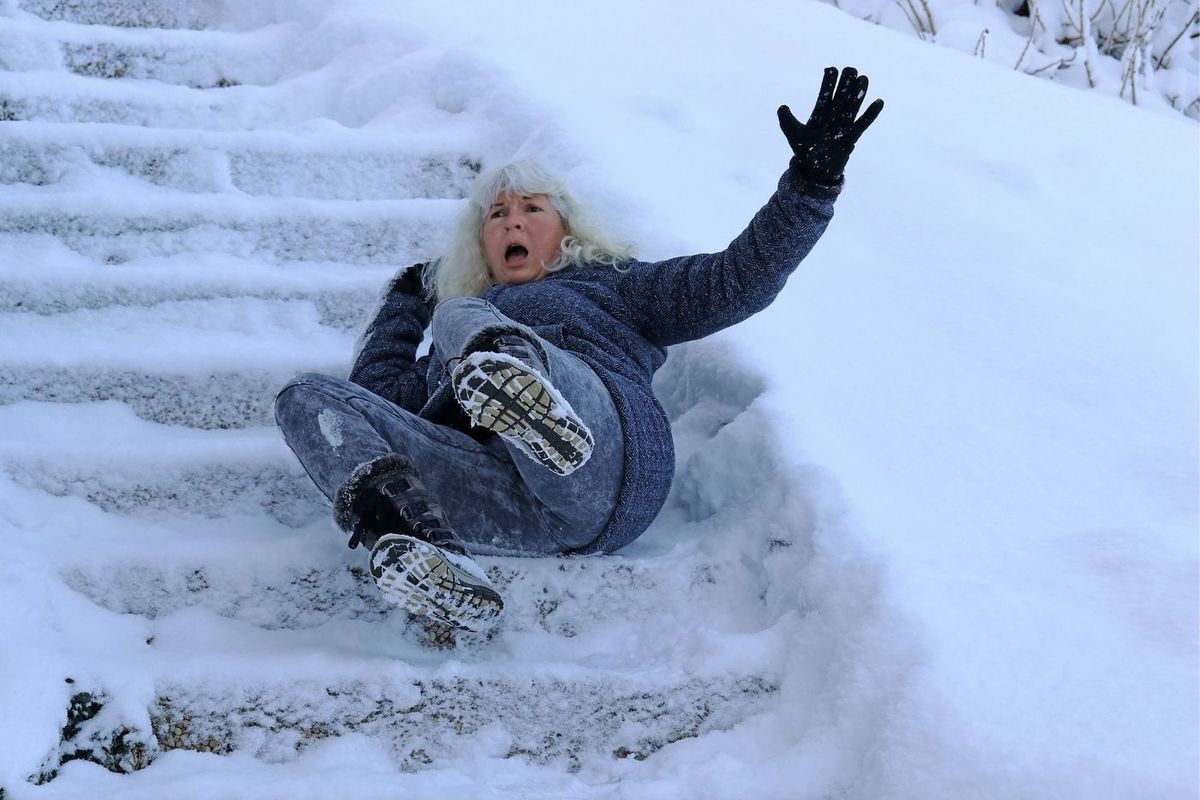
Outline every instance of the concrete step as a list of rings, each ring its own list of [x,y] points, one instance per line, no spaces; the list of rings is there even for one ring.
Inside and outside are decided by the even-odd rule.
[[[446,654],[423,647],[408,615],[380,604],[359,565],[362,553],[347,551],[323,525],[283,535],[258,522],[222,521],[210,533],[173,523],[170,531],[146,530],[135,557],[132,544],[104,543],[94,554],[80,553],[64,575],[69,585],[115,612],[144,615],[147,648],[137,656],[158,679],[148,725],[157,748],[239,752],[282,762],[321,738],[356,732],[384,742],[402,767],[418,770],[481,744],[476,736],[501,736],[505,747],[493,757],[518,757],[575,768],[593,758],[645,758],[669,743],[725,729],[766,709],[776,696],[781,639],[765,617],[747,629],[722,618],[735,587],[709,584],[695,576],[726,568],[728,555],[683,543],[658,558],[480,559],[506,598],[506,613],[492,637],[460,637],[456,648]]]
[[[396,609],[382,603],[364,571],[365,551],[345,548],[345,536],[332,527],[328,502],[321,498],[273,428],[201,432],[146,423],[116,403],[73,406],[26,403],[0,408],[0,427],[13,433],[0,444],[0,470],[22,487],[65,497],[46,512],[69,514],[71,528],[88,534],[56,557],[66,583],[107,610],[156,620],[194,609],[263,630],[317,630],[329,640],[354,637],[353,626],[389,620]],[[709,636],[741,635],[762,629],[763,620],[746,614],[762,591],[759,574],[765,554],[788,550],[760,540],[761,557],[745,558],[746,538],[763,540],[765,535],[713,517],[686,523],[676,509],[665,514],[626,555],[585,558],[479,558],[507,602],[498,646],[517,636],[524,651],[536,650],[547,658],[591,663],[624,656],[612,642],[636,643],[641,659],[699,645],[714,646]],[[91,501],[98,508],[79,510],[64,499],[74,496]],[[778,501],[772,490],[763,502]]]
[[[119,306],[147,309],[163,303],[215,299],[252,298],[265,301],[304,301],[317,309],[321,326],[356,334],[367,325],[385,285],[396,271],[390,266],[350,266],[329,262],[289,262],[279,265],[218,254],[183,253],[172,257],[138,259],[118,264],[96,263],[72,251],[52,237],[30,249],[21,249],[15,237],[0,244],[0,314],[21,313],[46,315]]]
[[[116,697],[84,675],[73,686],[105,704],[114,699],[123,712],[95,717],[78,743],[121,740],[142,750],[139,768],[166,750],[186,749],[225,754],[237,751],[270,762],[286,762],[324,738],[356,733],[380,742],[403,770],[427,769],[461,757],[520,758],[573,770],[615,758],[644,759],[672,743],[727,729],[768,709],[778,699],[782,638],[772,626],[733,631],[691,607],[707,587],[686,596],[619,594],[630,564],[620,557],[595,559],[482,559],[494,574],[512,560],[516,571],[530,575],[528,586],[503,586],[511,606],[492,637],[475,637],[446,652],[421,645],[413,622],[400,610],[385,611],[361,591],[361,570],[340,582],[319,571],[305,575],[306,586],[290,592],[252,578],[218,609],[207,605],[229,585],[214,581],[215,564],[150,592],[168,603],[130,628],[137,637],[120,656],[152,680],[153,693],[142,717],[119,685]],[[219,531],[212,539],[172,526],[174,535],[191,534],[190,545],[166,548],[151,534],[146,564],[162,551],[182,564],[181,552],[238,553],[233,531]],[[111,591],[142,605],[155,597],[136,597],[146,580],[133,561],[125,571],[102,576]],[[260,548],[274,533],[245,527],[251,540],[235,573],[244,578],[265,563]],[[273,627],[256,606],[284,606],[300,598],[306,611]],[[568,607],[565,629],[524,623]],[[70,586],[97,597],[97,587],[70,569],[64,574]],[[281,539],[276,552],[294,553],[295,536]],[[674,568],[646,562],[646,572],[680,572]],[[364,616],[327,610],[344,602]],[[167,608],[173,600],[195,597],[197,604]],[[64,740],[58,752],[68,754],[80,745]],[[110,543],[95,553],[104,561]],[[618,578],[604,592],[604,577]],[[569,585],[578,601],[559,589]]]
[[[71,527],[85,529],[96,546],[72,546],[69,555],[55,555],[70,586],[109,610],[156,619],[194,607],[262,629],[318,629],[332,636],[330,625],[383,621],[393,610],[379,601],[363,570],[364,551],[345,548],[345,537],[333,528],[328,506],[273,427],[223,431],[201,431],[146,422],[118,403],[63,405],[29,402],[0,407],[0,472],[26,489],[93,504],[85,513],[70,505]],[[793,552],[787,532],[769,521],[788,500],[780,485],[739,481],[747,466],[736,459],[698,460],[684,452],[678,482],[680,488],[654,526],[624,555],[589,558],[479,558],[507,603],[502,631],[554,659],[606,658],[629,647],[645,654],[694,646],[707,640],[704,628],[740,632],[760,630],[764,621],[745,612],[761,604],[763,559]],[[764,519],[690,508],[693,482],[711,485],[718,479],[738,492],[753,492]],[[789,512],[802,525],[806,510],[798,506]],[[697,471],[715,471],[719,477],[697,477]]]
[[[443,89],[443,82],[462,80],[441,63],[437,51],[427,49],[411,52],[412,42],[370,44],[382,50],[371,57],[385,63],[386,76],[374,73],[369,81],[362,78],[361,63],[320,38],[320,30],[311,35],[312,53],[285,52],[282,63],[303,65],[299,71],[286,73],[267,85],[233,84],[229,80],[219,81],[211,88],[192,88],[189,84],[209,86],[212,74],[201,67],[194,77],[187,74],[185,65],[173,76],[177,84],[147,79],[116,79],[76,74],[59,67],[0,72],[0,121],[102,123],[159,128],[234,131],[287,129],[300,125],[318,126],[332,123],[351,128],[381,127],[386,130],[436,130],[472,115],[461,99]],[[262,74],[256,79],[266,81],[274,76]]]
[[[151,375],[140,369],[99,369],[23,368],[0,364],[0,381],[12,381],[0,391],[0,402],[7,403],[30,400],[60,403],[72,403],[115,400],[125,403],[142,418],[162,423],[210,429],[237,428],[270,422],[274,395],[296,371],[273,371],[258,375],[249,375],[244,372],[218,372],[205,376]]]
[[[403,771],[436,768],[468,758],[517,758],[573,771],[623,758],[646,759],[669,744],[728,729],[769,709],[779,698],[779,637],[771,631],[726,636],[718,642],[706,641],[707,663],[692,664],[678,653],[661,653],[655,658],[635,657],[613,646],[620,638],[606,637],[609,653],[576,652],[574,658],[506,644],[505,635],[447,652],[432,651],[412,641],[408,620],[356,621],[313,629],[267,631],[199,609],[186,609],[139,626],[146,636],[122,656],[153,681],[149,698],[122,696],[84,676],[74,679],[73,691],[86,692],[104,706],[113,701],[121,712],[96,715],[75,742],[63,741],[59,753],[70,753],[84,743],[113,741],[120,732],[126,749],[139,748],[141,768],[163,752],[182,748],[222,755],[235,752],[270,762],[287,762],[325,738],[356,734],[375,740]],[[687,632],[679,631],[673,644],[687,651]]]
[[[327,512],[299,528],[286,527],[261,517],[231,516],[215,519],[177,515],[170,523],[140,518],[137,523],[106,512],[104,523],[90,525],[97,544],[86,552],[73,547],[74,559],[66,561],[61,575],[69,586],[109,611],[157,619],[194,608],[265,630],[321,630],[332,638],[347,635],[350,624],[381,623],[399,612],[383,600],[366,571],[366,551],[347,549],[345,536],[335,529]],[[657,646],[700,632],[679,630],[675,620],[689,613],[722,628],[720,606],[728,602],[725,594],[693,576],[715,574],[722,569],[719,556],[697,548],[677,547],[652,557],[542,558],[478,557],[507,604],[497,636],[538,642],[538,650],[553,658],[603,658],[611,638],[640,637],[647,626],[656,629]],[[119,536],[102,532],[105,526],[120,530]]]
[[[575,668],[556,671],[532,664],[500,675],[491,670],[456,670],[457,675],[401,679],[369,678],[352,681],[310,680],[227,684],[211,674],[193,686],[173,679],[162,683],[149,715],[159,748],[198,750],[223,754],[238,750],[268,761],[285,761],[327,737],[358,733],[385,744],[402,770],[438,769],[451,760],[486,755],[496,758],[519,758],[576,772],[587,764],[619,758],[644,759],[671,743],[730,728],[767,708],[779,691],[777,681],[757,675],[724,674],[695,677],[679,675],[613,674]]]
[[[96,195],[85,192],[61,192],[49,187],[11,187],[0,193],[0,247],[29,249],[33,242],[21,241],[24,237],[50,235],[62,241],[70,249],[100,263],[120,263],[139,258],[170,256],[186,252],[215,253],[271,261],[336,261],[351,264],[389,264],[397,267],[427,259],[444,239],[458,204],[443,200],[357,201],[257,198],[222,194],[189,195],[151,187],[135,194]]]
[[[306,370],[345,374],[354,344],[354,335],[321,327],[315,307],[305,302],[237,298],[162,303],[145,309],[116,306],[51,315],[0,314],[0,403],[34,400],[73,403],[108,400],[124,402],[142,417],[162,423],[204,428],[225,428],[270,423],[274,394],[291,376]]]
[[[62,20],[80,24],[113,26],[135,28],[171,28],[200,29],[204,28],[244,30],[275,22],[274,4],[238,3],[231,0],[122,0],[118,2],[98,2],[94,0],[17,0],[18,10],[46,20]]]
[[[388,280],[396,272],[392,267],[350,266],[336,263],[294,262],[278,265],[218,254],[184,253],[171,257],[138,259],[118,264],[94,263],[47,235],[46,241],[22,250],[15,236],[0,244],[0,314],[18,313],[47,315],[118,306],[147,309],[164,303],[217,299],[251,298],[263,301],[302,301],[316,308],[321,326],[356,334],[366,326]]]
[[[159,423],[205,429],[225,429],[270,424],[274,396],[292,376],[303,370],[271,368],[260,371],[214,370],[206,374],[155,373],[145,368],[24,366],[0,363],[0,403],[10,404],[26,400],[56,403],[76,403],[114,401],[124,403],[141,418]],[[313,361],[314,371],[345,373],[345,368],[333,369]]]
[[[0,126],[0,183],[43,185],[105,180],[107,169],[158,185],[190,192],[237,191],[252,195],[294,196],[354,200],[379,200],[424,198],[461,199],[480,169],[479,162],[462,151],[447,152],[455,138],[450,129],[431,134],[357,135],[341,129],[306,133],[274,132],[256,133],[150,129],[120,125],[13,122]]]
[[[6,432],[0,444],[0,469],[17,484],[58,496],[83,498],[105,511],[148,520],[169,520],[184,514],[209,518],[265,514],[291,527],[327,517],[329,508],[272,426],[210,431],[158,424],[138,418],[130,407],[116,402],[77,404],[22,402],[0,407],[0,428]]]
[[[22,72],[0,72],[0,121],[33,121],[71,123],[105,123],[146,127],[224,130],[279,129],[324,116],[327,108],[323,98],[332,90],[338,76],[315,71],[281,84],[266,86],[234,86],[226,88],[199,89],[153,81],[121,80],[77,75],[56,70],[34,70]]]
[[[314,69],[322,65],[317,61],[300,61],[307,51],[294,43],[304,32],[294,23],[271,25],[246,32],[230,32],[211,30],[168,30],[124,28],[45,21],[37,17],[0,18],[0,70],[19,72],[39,70],[57,71],[62,70],[82,76],[111,79],[149,80],[198,88],[225,88],[238,85],[270,85],[303,68]],[[107,4],[119,9],[124,4]]]

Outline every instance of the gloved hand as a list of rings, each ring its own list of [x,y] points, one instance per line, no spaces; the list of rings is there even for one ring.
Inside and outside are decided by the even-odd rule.
[[[426,263],[419,263],[411,266],[399,273],[392,283],[392,290],[402,293],[424,298],[425,290],[423,282],[425,269],[429,265]]]
[[[780,127],[794,152],[793,163],[803,176],[813,181],[828,185],[835,184],[841,177],[850,155],[858,139],[879,114],[884,106],[882,99],[876,99],[859,119],[858,113],[867,91],[868,81],[867,76],[860,76],[854,67],[843,68],[839,81],[837,69],[830,67],[825,69],[823,80],[816,103],[807,123],[802,125],[785,104],[778,109]]]

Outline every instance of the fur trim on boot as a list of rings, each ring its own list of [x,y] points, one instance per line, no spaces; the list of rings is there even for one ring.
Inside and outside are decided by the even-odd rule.
[[[354,470],[346,481],[336,492],[333,505],[333,519],[338,528],[352,536],[350,547],[356,547],[359,542],[359,527],[364,511],[362,506],[364,490],[382,476],[391,472],[400,471],[410,475],[415,474],[415,468],[409,458],[396,454],[387,454],[360,465]]]

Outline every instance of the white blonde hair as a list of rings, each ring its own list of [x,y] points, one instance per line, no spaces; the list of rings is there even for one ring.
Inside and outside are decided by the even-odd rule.
[[[487,264],[482,242],[482,229],[487,212],[501,195],[508,193],[523,195],[546,195],[551,206],[559,215],[565,232],[557,258],[545,268],[550,272],[570,267],[616,266],[631,256],[633,249],[630,244],[613,240],[596,228],[567,190],[564,182],[534,162],[521,160],[481,174],[472,185],[466,206],[458,218],[453,237],[444,255],[425,271],[425,290],[439,301],[462,296],[478,296],[495,283]]]

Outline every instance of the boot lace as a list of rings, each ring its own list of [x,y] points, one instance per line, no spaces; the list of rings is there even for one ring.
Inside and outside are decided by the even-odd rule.
[[[463,555],[467,554],[466,548],[450,525],[443,510],[432,498],[421,482],[413,476],[396,476],[380,484],[378,491],[389,499],[399,513],[407,531],[417,538],[443,549]]]

